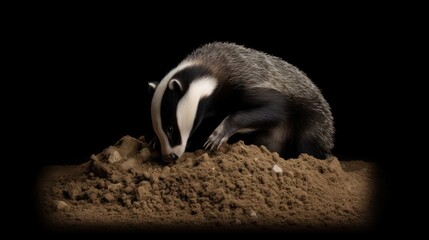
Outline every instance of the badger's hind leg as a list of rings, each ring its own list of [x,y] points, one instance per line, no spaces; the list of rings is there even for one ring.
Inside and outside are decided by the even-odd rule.
[[[254,144],[259,145],[263,145],[272,152],[277,152],[280,156],[285,157],[283,156],[291,157],[295,155],[292,152],[293,148],[289,147],[288,149],[288,145],[291,145],[290,142],[293,133],[291,127],[290,129],[286,122],[282,122],[277,125],[273,127],[261,132],[255,136]]]
[[[331,149],[327,146],[330,146],[325,143],[323,138],[322,138],[316,133],[312,131],[315,131],[310,129],[300,133],[300,134],[297,140],[297,149],[298,153],[306,153],[315,157],[319,159],[326,159],[331,153]]]
[[[314,111],[308,111],[308,108],[307,111],[303,111],[300,120],[299,124],[297,125],[296,138],[296,146],[298,153],[306,153],[320,159],[325,159],[331,155],[331,151],[334,147],[333,140],[334,130],[332,117],[330,113]]]

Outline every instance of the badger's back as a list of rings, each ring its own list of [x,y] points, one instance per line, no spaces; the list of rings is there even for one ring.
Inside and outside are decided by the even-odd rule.
[[[199,62],[212,70],[221,83],[226,81],[238,86],[242,86],[248,88],[271,88],[282,92],[290,96],[310,96],[315,94],[319,95],[320,91],[303,72],[296,67],[277,57],[252,49],[230,43],[225,43],[215,42],[203,46],[197,49],[186,58],[183,62],[192,61]]]

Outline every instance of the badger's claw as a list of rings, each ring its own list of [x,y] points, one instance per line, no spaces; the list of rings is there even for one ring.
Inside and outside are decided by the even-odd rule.
[[[215,150],[213,149],[218,150],[220,146],[228,140],[228,137],[221,133],[223,131],[221,131],[217,128],[209,137],[205,144],[202,146],[206,149]]]
[[[154,150],[156,149],[156,145],[158,141],[157,137],[154,137],[149,143],[149,147],[153,148],[151,149]]]

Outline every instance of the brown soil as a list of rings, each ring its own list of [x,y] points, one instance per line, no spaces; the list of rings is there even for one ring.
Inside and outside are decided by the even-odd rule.
[[[194,229],[223,230],[227,229],[244,230],[363,230],[371,228],[374,224],[373,217],[374,165],[360,161],[350,162],[341,162],[334,157],[322,161],[305,154],[296,159],[284,160],[264,147],[248,146],[241,142],[222,146],[219,151],[208,152],[200,150],[193,153],[187,153],[174,164],[164,165],[155,160],[155,153],[151,153],[143,137],[139,139],[125,136],[116,144],[95,155],[86,163],[76,166],[57,166],[47,167],[40,176],[39,186],[41,215],[46,228],[52,230],[74,230],[78,229],[99,230],[155,230],[172,229],[188,231]]]

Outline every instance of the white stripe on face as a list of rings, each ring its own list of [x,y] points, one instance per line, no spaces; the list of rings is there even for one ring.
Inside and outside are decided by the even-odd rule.
[[[162,128],[161,117],[161,104],[164,93],[167,87],[169,81],[175,73],[181,70],[195,64],[191,62],[185,62],[180,64],[175,68],[170,71],[158,84],[153,95],[151,106],[151,117],[154,131],[158,137],[161,147],[161,151],[162,155],[168,154],[174,151],[169,144],[167,136],[164,132]]]
[[[211,95],[215,89],[217,85],[217,79],[210,77],[204,77],[193,81],[190,85],[188,90],[178,103],[176,115],[179,129],[181,136],[182,144],[174,148],[175,153],[179,158],[184,152],[186,147],[187,141],[192,130],[194,121],[195,120],[199,102],[202,98],[207,97]]]

